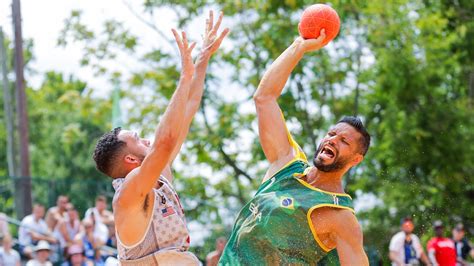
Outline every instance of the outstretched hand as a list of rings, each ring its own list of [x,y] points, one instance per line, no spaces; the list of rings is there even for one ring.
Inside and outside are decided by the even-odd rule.
[[[181,57],[182,67],[182,76],[185,77],[192,77],[194,73],[194,65],[193,60],[191,55],[192,51],[196,45],[195,41],[189,45],[186,35],[186,34],[183,30],[181,33],[181,38],[178,33],[175,29],[172,29],[172,31],[179,49]]]
[[[321,29],[319,37],[315,39],[305,39],[300,36],[295,40],[295,43],[299,45],[299,46],[305,53],[318,50],[325,46],[324,39],[325,41],[326,36],[325,29]]]
[[[225,28],[217,38],[217,33],[221,24],[223,17],[223,12],[220,12],[217,22],[214,25],[214,18],[213,11],[209,11],[209,16],[206,20],[206,28],[205,33],[203,36],[203,46],[202,53],[206,55],[210,56],[217,51],[221,44],[223,40],[229,32],[229,28]]]

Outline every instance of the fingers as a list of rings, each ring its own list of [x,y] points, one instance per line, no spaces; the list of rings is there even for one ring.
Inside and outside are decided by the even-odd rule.
[[[325,29],[323,28],[322,30],[321,28],[320,35],[316,40],[320,42],[324,41],[325,37],[326,39]]]
[[[212,45],[212,46],[217,45],[217,47],[219,47],[224,38],[225,38],[230,31],[230,29],[229,28],[225,28],[218,38],[216,39]]]
[[[181,38],[179,35],[176,29],[172,29],[172,33],[173,33],[175,39],[181,53],[187,52],[189,53],[193,50],[196,45],[196,42],[191,43],[191,45],[189,46],[186,34],[183,30],[181,33]]]
[[[210,10],[209,15],[209,31],[211,30],[214,24],[213,19],[213,12],[214,11]]]
[[[184,48],[186,48],[187,50],[188,46],[188,41],[186,37],[186,33],[183,31],[181,32],[183,44]]]
[[[181,39],[178,34],[176,30],[174,29],[172,29],[172,32],[175,38],[175,39],[180,51],[182,51],[183,47],[183,45]]]
[[[221,24],[223,17],[223,12],[221,11],[219,15],[219,17],[217,21],[215,26],[214,26],[212,31],[214,34],[217,33],[218,30]]]
[[[196,42],[192,42],[194,43],[191,43],[190,48],[189,46],[188,51],[190,54],[195,47],[196,45]]]
[[[211,28],[210,24],[209,21],[210,23],[209,19],[206,19],[206,24],[205,35],[207,36]]]

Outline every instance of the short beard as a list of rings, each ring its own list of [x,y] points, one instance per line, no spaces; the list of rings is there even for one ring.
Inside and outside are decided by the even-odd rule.
[[[322,149],[322,145],[320,144],[318,148],[314,157],[313,162],[314,166],[319,170],[323,172],[335,172],[340,170],[344,168],[348,161],[343,158],[336,157],[332,163],[328,165],[323,164],[322,160],[318,160],[318,156],[320,153]]]

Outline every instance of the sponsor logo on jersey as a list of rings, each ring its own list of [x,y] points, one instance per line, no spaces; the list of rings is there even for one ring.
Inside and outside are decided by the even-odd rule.
[[[258,205],[257,205],[253,203],[251,203],[249,207],[249,211],[252,212],[254,219],[258,219],[258,221],[260,221],[262,216],[261,212],[259,212]]]

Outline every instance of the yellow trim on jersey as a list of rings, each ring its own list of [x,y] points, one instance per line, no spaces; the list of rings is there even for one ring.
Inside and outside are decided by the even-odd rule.
[[[304,172],[305,173],[301,174],[296,173],[293,175],[295,179],[296,179],[303,185],[310,189],[327,194],[332,195],[349,197],[352,200],[351,196],[349,194],[343,193],[330,192],[328,191],[322,190],[311,185],[305,181],[300,178],[304,176],[312,169],[312,167],[308,167]]]
[[[265,182],[270,179],[277,175],[277,174],[283,170],[291,164],[297,161],[300,161],[307,164],[307,161],[301,160],[303,159],[297,158],[295,157],[282,167],[270,177],[266,180],[263,182]]]
[[[314,206],[308,210],[307,217],[308,223],[314,238],[317,243],[325,252],[328,252],[333,249],[326,247],[328,246],[324,245],[317,235],[313,224],[311,218],[311,213],[316,209],[323,207],[330,207],[344,209],[350,210],[350,211],[354,213],[356,212],[352,209],[348,207],[332,204],[319,204]]]
[[[307,158],[305,154],[301,148],[298,144],[293,138],[287,127],[285,118],[282,112],[281,111],[281,115],[284,122],[286,133],[287,131],[288,142],[289,140],[290,145],[294,150],[296,153],[295,158],[298,158],[304,161],[305,162],[307,162]]]

